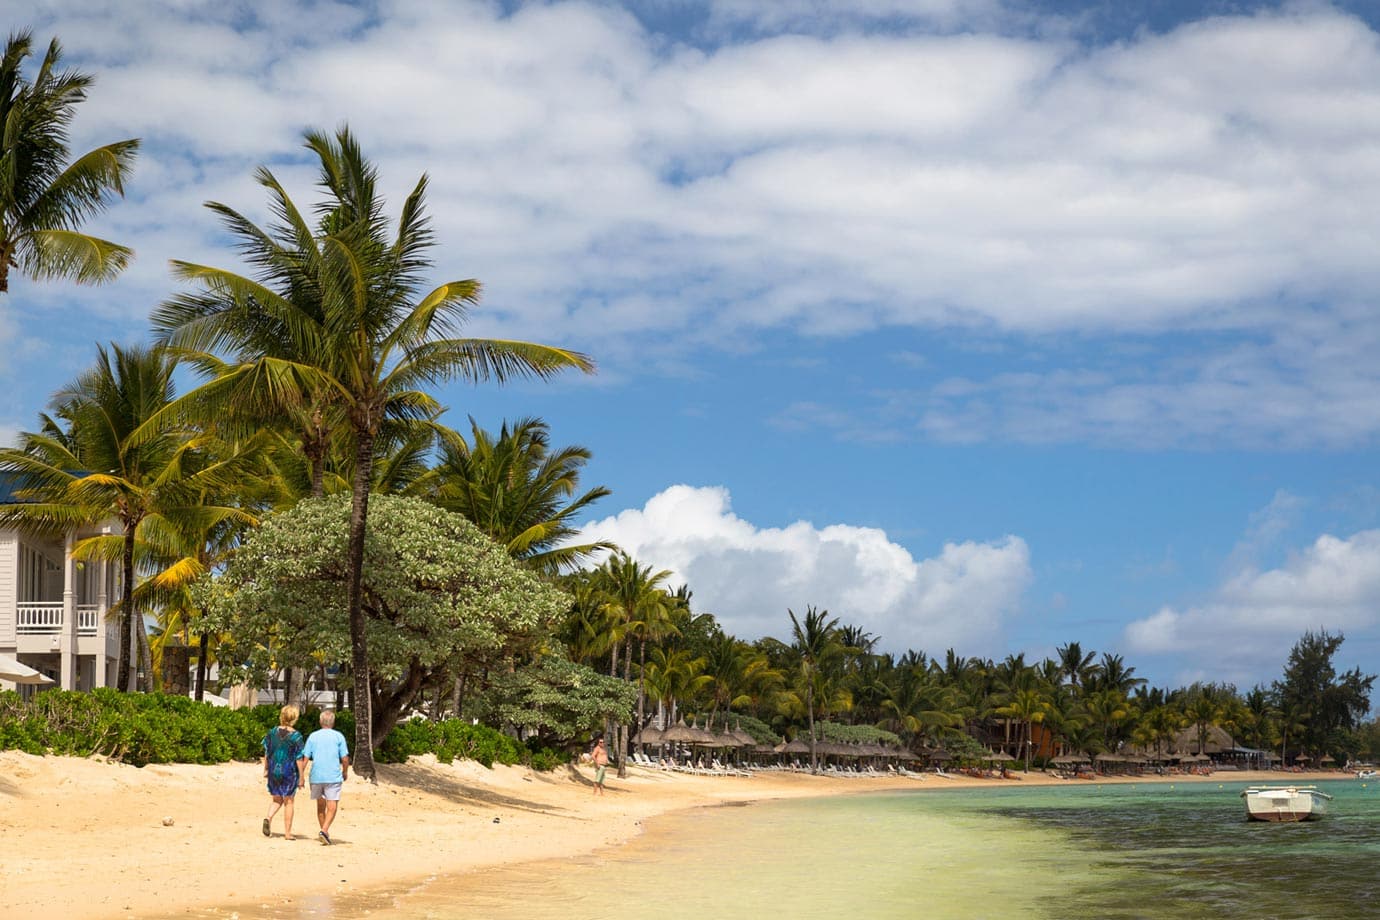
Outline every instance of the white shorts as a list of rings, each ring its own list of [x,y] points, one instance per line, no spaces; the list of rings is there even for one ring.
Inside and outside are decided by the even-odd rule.
[[[339,801],[341,796],[342,788],[343,784],[339,782],[334,783],[310,783],[310,799],[315,800],[324,798],[329,801]]]

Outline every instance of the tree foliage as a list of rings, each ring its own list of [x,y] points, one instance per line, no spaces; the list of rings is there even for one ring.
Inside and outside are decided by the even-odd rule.
[[[568,597],[515,562],[468,521],[416,499],[378,495],[371,508],[364,554],[363,589],[373,686],[374,737],[383,738],[404,711],[452,678],[467,659],[499,660],[505,651],[537,641],[569,606]],[[289,511],[271,517],[248,539],[222,576],[202,584],[205,628],[225,633],[222,668],[262,682],[273,668],[347,659],[352,648],[347,603],[350,502],[348,496],[304,500]]]
[[[10,34],[0,59],[0,294],[8,291],[10,269],[17,268],[34,279],[66,278],[92,284],[108,281],[124,269],[133,253],[126,247],[80,232],[84,220],[103,211],[113,196],[123,194],[123,184],[132,166],[139,144],[137,140],[120,141],[94,149],[73,159],[69,147],[69,129],[77,105],[85,99],[93,77],[61,66],[62,52],[59,42],[53,38],[31,80],[26,80],[21,69],[34,50],[32,32],[21,31]]]
[[[475,715],[488,724],[517,726],[533,734],[541,743],[556,747],[567,747],[606,721],[627,722],[636,701],[636,689],[629,682],[600,674],[592,669],[575,663],[560,655],[546,654],[523,666],[491,675],[488,688],[475,701]]]
[[[1376,675],[1364,675],[1358,667],[1338,676],[1333,660],[1345,639],[1341,633],[1333,635],[1324,630],[1317,633],[1307,631],[1291,650],[1282,680],[1276,684],[1281,710],[1297,714],[1303,727],[1295,736],[1298,750],[1312,754],[1342,750],[1347,732],[1358,727],[1369,711],[1371,689]]]

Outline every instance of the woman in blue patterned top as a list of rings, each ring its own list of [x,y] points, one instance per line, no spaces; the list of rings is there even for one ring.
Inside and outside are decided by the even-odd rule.
[[[271,821],[280,808],[284,809],[284,840],[293,840],[292,825],[294,810],[295,794],[306,782],[305,766],[303,760],[304,738],[293,728],[299,716],[298,708],[289,704],[280,710],[280,725],[269,731],[263,740],[263,769],[272,803],[262,825],[263,836],[271,836]]]

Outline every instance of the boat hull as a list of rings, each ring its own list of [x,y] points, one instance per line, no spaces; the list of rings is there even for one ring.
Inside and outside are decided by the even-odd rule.
[[[1309,788],[1286,787],[1277,789],[1249,789],[1242,793],[1249,820],[1279,823],[1290,823],[1317,819],[1326,814],[1330,796]]]

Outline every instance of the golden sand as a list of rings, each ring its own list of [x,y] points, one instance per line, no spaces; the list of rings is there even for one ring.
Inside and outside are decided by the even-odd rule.
[[[215,906],[280,911],[316,899],[399,887],[438,875],[589,853],[631,839],[648,818],[678,810],[730,802],[847,794],[881,790],[1077,783],[1033,772],[1019,780],[895,776],[846,778],[766,771],[747,777],[685,775],[632,767],[624,780],[610,772],[606,796],[593,797],[589,766],[546,774],[501,766],[490,770],[470,761],[444,765],[427,756],[402,765],[380,765],[377,784],[347,781],[330,848],[317,843],[313,802],[299,794],[292,842],[283,838],[282,813],[275,818],[272,838],[263,838],[260,827],[269,803],[259,764],[131,766],[101,760],[0,753],[0,918],[43,916],[87,920],[171,915]],[[1205,777],[1179,776],[1099,779],[1095,782],[1297,782],[1340,777],[1339,773],[1301,774],[1229,772]]]

